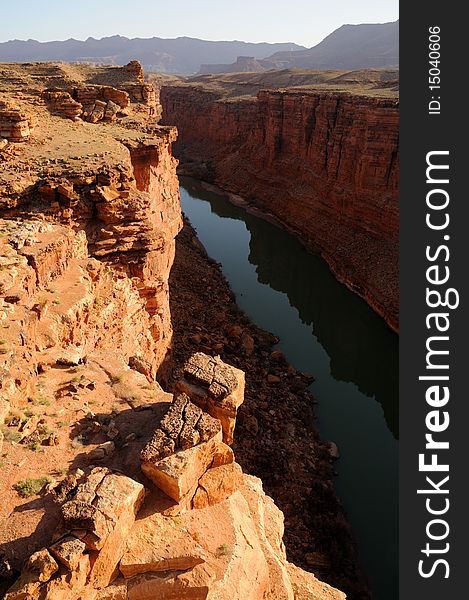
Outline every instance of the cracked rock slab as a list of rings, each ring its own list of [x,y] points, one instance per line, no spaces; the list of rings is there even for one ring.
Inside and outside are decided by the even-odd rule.
[[[188,361],[184,367],[184,374],[188,381],[206,388],[210,396],[216,400],[220,401],[236,389],[238,383],[232,367],[226,364],[218,357],[209,356],[202,353],[195,353]]]
[[[144,461],[141,465],[142,470],[151,481],[167,495],[178,503],[182,503],[191,499],[197,488],[199,480],[212,464],[221,438],[221,428],[215,436],[207,441],[186,450],[181,450],[170,456],[158,461]]]
[[[141,459],[143,463],[150,462],[155,463],[173,454],[179,450],[186,450],[200,443],[206,442],[215,436],[222,429],[218,420],[203,412],[200,408],[193,404],[187,394],[179,394],[173,401],[168,410],[161,420],[159,426],[155,431],[152,437],[142,450]]]

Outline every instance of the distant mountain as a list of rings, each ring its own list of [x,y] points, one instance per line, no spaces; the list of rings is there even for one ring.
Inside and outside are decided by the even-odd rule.
[[[293,43],[250,43],[238,41],[208,41],[186,37],[180,37],[175,39],[151,38],[128,38],[117,35],[97,40],[91,37],[84,41],[70,39],[65,41],[39,42],[31,39],[26,41],[16,40],[0,43],[0,62],[51,61],[79,62],[93,64],[101,64],[124,65],[134,59],[139,60],[147,71],[180,74],[192,74],[198,72],[202,63],[228,63],[236,61],[238,55],[248,55],[256,59],[262,59],[274,53],[305,50],[305,48]]]
[[[229,64],[202,64],[199,73],[200,75],[205,74],[234,73],[246,73],[263,72],[266,70],[259,61],[254,57],[238,56],[236,62]]]
[[[355,69],[399,66],[399,21],[389,23],[379,24],[344,25],[333,32],[317,45],[308,50],[292,52],[277,52],[263,62],[265,67],[271,63],[286,69],[294,67],[313,69]]]
[[[325,38],[318,44],[310,49],[295,51],[290,50],[277,52],[263,60],[253,61],[253,71],[258,72],[262,70],[294,68],[318,70],[339,70],[389,67],[397,67],[399,63],[399,21],[389,23],[377,24],[343,25]],[[227,65],[204,65],[200,72],[205,74],[211,73],[234,72],[239,64],[234,63]],[[240,72],[247,72],[244,67]]]

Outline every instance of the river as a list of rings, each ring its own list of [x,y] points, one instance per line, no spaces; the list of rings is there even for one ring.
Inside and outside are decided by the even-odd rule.
[[[199,181],[181,176],[181,204],[210,256],[220,263],[240,307],[257,325],[280,337],[279,347],[298,370],[314,374],[316,379],[310,387],[318,402],[315,409],[322,438],[337,443],[341,456],[335,467],[338,474],[334,483],[352,526],[364,569],[368,577],[375,600],[396,600],[398,592],[398,338],[364,301],[356,296],[336,280],[323,259],[307,251],[291,234],[229,202],[226,195],[207,190]]]

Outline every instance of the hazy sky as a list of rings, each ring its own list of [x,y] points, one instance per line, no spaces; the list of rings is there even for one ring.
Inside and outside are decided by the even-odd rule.
[[[154,36],[170,38],[182,36],[196,37],[211,40],[231,40],[280,42],[291,41],[310,47],[344,23],[362,23],[395,21],[398,17],[398,0],[150,0],[81,0],[74,2],[63,0],[0,0],[1,20],[0,41],[14,39],[61,40],[70,38],[85,39],[90,36],[97,38],[118,34],[128,37],[150,37]]]

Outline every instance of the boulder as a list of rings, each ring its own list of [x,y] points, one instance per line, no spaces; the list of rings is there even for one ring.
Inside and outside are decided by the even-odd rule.
[[[136,356],[131,356],[128,363],[129,367],[142,374],[146,376],[148,380],[152,380],[152,376],[153,372],[151,363],[143,358]]]
[[[48,582],[53,575],[58,571],[59,567],[57,563],[46,548],[33,553],[26,563],[19,578],[11,588],[7,592],[4,597],[5,600],[39,600],[43,597],[42,594],[43,583]]]
[[[242,471],[241,467],[235,462],[209,469],[200,479],[196,493],[192,501],[192,505],[194,509],[203,508],[221,502],[230,496],[233,492],[237,490],[241,481]]]
[[[241,341],[240,343],[241,347],[246,355],[249,356],[254,352],[255,347],[255,343],[253,338],[248,333],[244,332],[241,337]]]
[[[50,553],[61,563],[70,570],[77,570],[80,562],[81,557],[82,557],[86,547],[85,543],[73,536],[66,536],[54,544],[49,549]]]
[[[212,464],[216,452],[217,442],[221,442],[221,430],[213,438],[192,448],[178,451],[174,454],[160,460],[145,460],[141,462],[141,467],[146,476],[159,488],[178,503],[190,500],[196,491],[199,480]]]
[[[77,366],[81,364],[83,360],[81,352],[77,349],[70,348],[59,352],[56,358],[56,362],[58,365],[69,366]]]
[[[206,554],[202,547],[196,543],[187,531],[179,526],[172,518],[163,516],[158,512],[139,519],[135,522],[128,537],[125,550],[119,565],[120,572],[127,578],[144,573],[176,570],[181,571],[191,569],[197,565],[205,562]]]
[[[26,564],[26,571],[36,573],[39,581],[44,582],[48,581],[59,568],[56,562],[47,549],[42,549],[31,555]]]
[[[103,119],[107,121],[112,121],[116,119],[117,113],[118,113],[120,109],[119,105],[114,102],[110,99],[107,103]]]
[[[328,441],[330,442],[327,442],[327,447],[331,460],[335,461],[339,459],[340,457],[340,452],[338,447],[336,443],[332,441]]]
[[[245,382],[244,372],[226,364],[218,357],[212,357],[199,352],[191,357],[184,367],[184,376],[176,385],[176,391],[187,394],[192,402],[221,422],[223,433],[223,441],[227,444],[231,445],[233,441],[233,436],[238,408],[243,403]]]
[[[204,412],[198,407],[192,403],[186,394],[178,394],[173,400],[166,413],[162,418],[152,437],[142,450],[141,455],[142,462],[156,462],[172,454],[180,449],[186,450],[200,443],[206,442],[218,434],[221,429],[220,422]]]
[[[220,454],[219,446],[222,436],[221,425],[218,420],[203,412],[199,407],[192,403],[186,394],[178,394],[161,420],[152,437],[141,451],[141,468],[147,477],[166,494],[178,503],[190,501],[197,487],[198,481],[207,469],[211,467],[216,453]]]
[[[98,589],[108,584],[115,569],[122,555],[126,539],[133,524],[144,497],[144,489],[143,485],[119,473],[113,473],[103,468],[94,468],[85,482],[79,485],[73,500],[66,502],[62,507],[62,512],[66,528],[73,531],[75,537],[79,538],[91,552],[92,566],[88,581],[92,587]]]

